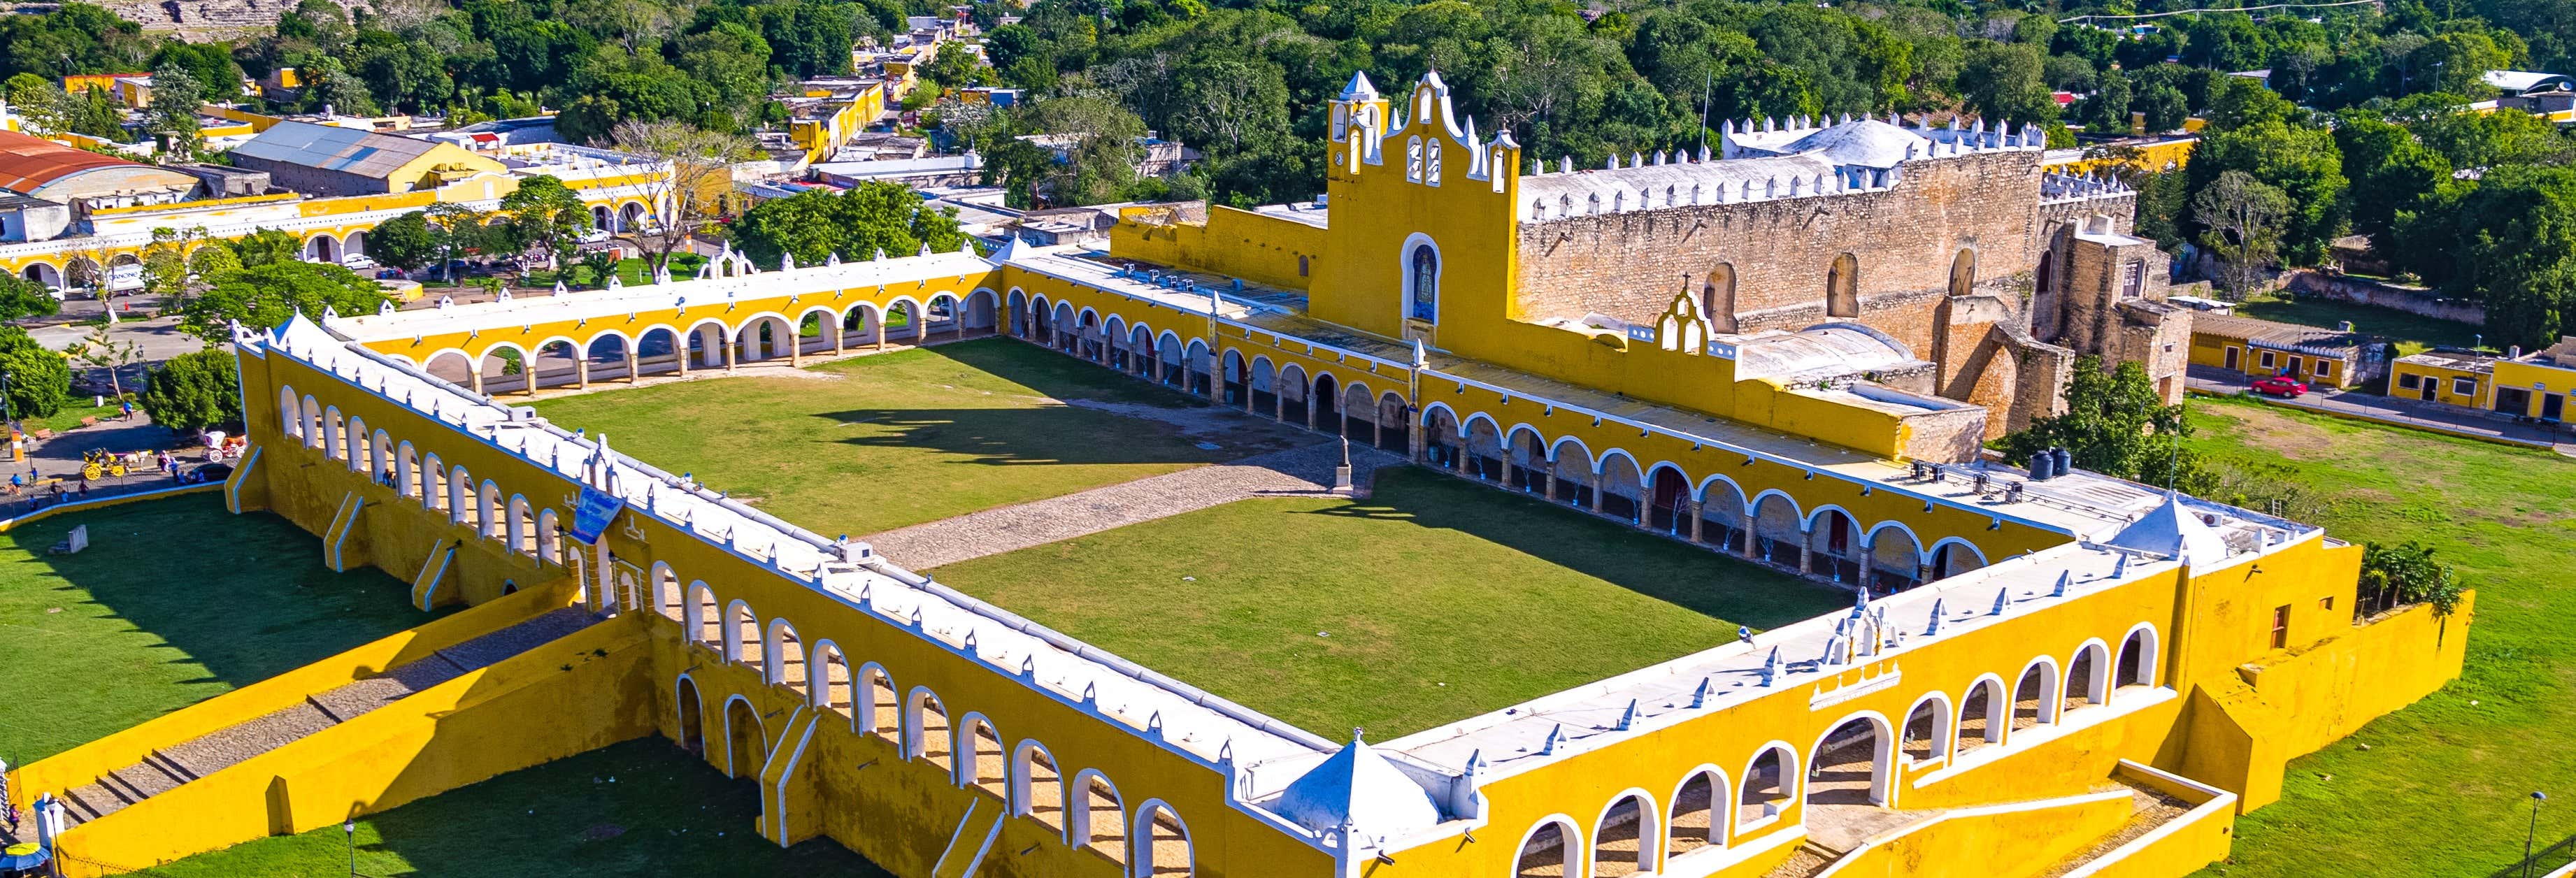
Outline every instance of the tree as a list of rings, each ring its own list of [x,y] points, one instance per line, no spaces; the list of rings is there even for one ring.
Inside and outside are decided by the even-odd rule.
[[[425,211],[411,211],[381,223],[367,235],[367,250],[370,256],[383,264],[407,271],[414,271],[439,261],[444,249],[443,232],[430,226]]]
[[[738,247],[756,262],[777,265],[784,254],[793,254],[800,264],[818,264],[837,254],[853,259],[871,258],[879,249],[891,256],[914,255],[926,244],[933,251],[956,251],[966,242],[952,211],[932,210],[910,188],[896,183],[866,182],[839,194],[819,190],[762,202],[729,226]]]
[[[131,341],[117,339],[112,336],[112,321],[101,321],[89,335],[65,349],[64,356],[106,371],[115,396],[122,398],[121,378],[117,370],[140,360],[142,356],[138,346]]]
[[[2055,121],[2059,109],[2043,76],[2042,56],[2038,47],[2026,44],[1981,43],[1970,45],[1958,81],[1959,90],[1972,110],[1989,120],[2007,120],[2020,123]]]
[[[10,77],[4,86],[9,108],[18,114],[28,128],[42,132],[65,131],[72,98],[54,83],[34,74],[21,72]]]
[[[2388,238],[2400,213],[2420,212],[2439,187],[2452,179],[2452,166],[2443,156],[2420,143],[2409,130],[2358,110],[2339,115],[2334,134],[2346,168],[2356,184],[2350,190],[2352,228],[2358,233],[2372,236],[2383,254],[2396,243]]]
[[[624,232],[644,245],[650,264],[657,273],[667,267],[671,254],[687,240],[719,219],[724,196],[732,190],[732,164],[752,158],[757,153],[750,141],[740,135],[703,129],[686,123],[630,121],[618,124],[609,134],[613,148],[670,165],[670,173],[638,184],[655,212],[647,218],[648,228]]]
[[[51,416],[62,408],[70,391],[70,371],[67,359],[59,352],[45,348],[22,328],[14,326],[0,326],[0,376],[6,377],[6,397],[10,415],[17,418],[41,418]]]
[[[60,303],[38,283],[24,279],[13,273],[0,272],[0,321],[13,321],[27,317],[52,315],[59,311]]]
[[[2268,118],[2242,126],[2207,134],[2186,167],[2195,191],[2205,190],[2227,171],[2240,171],[2288,196],[2290,207],[2284,214],[2280,250],[2285,260],[2293,264],[2314,264],[2345,227],[2345,192],[2348,186],[2332,133]]]
[[[189,272],[198,278],[208,278],[220,273],[243,267],[239,257],[232,245],[222,240],[206,240],[187,255]]]
[[[183,154],[195,152],[203,143],[198,121],[200,109],[208,97],[209,89],[186,67],[172,62],[152,73],[151,105],[147,116],[149,129],[167,136],[172,149]]]
[[[284,324],[298,312],[317,319],[328,309],[344,315],[372,314],[389,298],[375,282],[339,266],[289,260],[239,269],[211,279],[210,289],[180,308],[180,329],[213,345],[231,341],[230,323],[236,320],[247,326],[266,328]]]
[[[2278,254],[2281,220],[2291,209],[2289,198],[2278,189],[2260,182],[2242,171],[2229,170],[2193,198],[2194,217],[2205,230],[2199,241],[2216,255],[2225,266],[2223,285],[2241,298],[2261,283],[2263,272]]]
[[[234,240],[229,244],[241,267],[252,268],[278,263],[299,261],[304,244],[294,235],[280,229],[255,229],[252,234]]]
[[[179,355],[150,370],[137,401],[154,423],[173,430],[193,433],[244,422],[235,355],[223,350],[211,349]]]
[[[482,251],[492,234],[484,213],[459,202],[437,202],[424,211],[425,219],[435,234],[434,242],[445,256],[440,263],[442,273],[461,287],[463,283],[462,274],[456,270],[456,261],[461,255]]]
[[[2422,214],[2399,217],[2397,237],[2408,241],[2419,271],[2450,293],[2483,303],[2489,344],[2537,347],[2576,329],[2569,316],[2576,313],[2576,168],[2512,166],[2492,169],[2472,186],[2447,187]]]
[[[2400,546],[2386,546],[2376,542],[2366,542],[2362,556],[2360,590],[2366,595],[2376,596],[2380,604],[2391,607],[2399,603],[2431,603],[2437,615],[2447,616],[2456,610],[2463,589],[2451,568],[2434,560],[2435,548],[2410,541]]]
[[[2165,405],[2142,365],[2135,361],[2120,362],[2116,369],[2106,370],[2099,355],[2079,357],[2064,393],[2066,412],[2038,418],[2026,429],[2008,434],[1995,443],[2010,460],[2025,460],[2047,448],[2066,447],[2074,465],[2115,477],[2162,482],[2166,477],[2201,472],[2186,452],[2177,451],[2177,439],[2188,432],[2181,405]],[[2180,489],[2198,494],[2206,485],[2178,484]]]
[[[198,245],[208,236],[202,227],[191,227],[183,231],[164,227],[153,229],[142,255],[144,294],[175,302],[187,294],[193,271],[188,256],[191,245]]]
[[[518,189],[500,199],[499,210],[508,216],[503,227],[511,249],[520,252],[533,248],[545,253],[553,266],[559,267],[568,263],[579,246],[581,235],[589,229],[591,215],[578,196],[555,177],[540,175],[522,180]]]

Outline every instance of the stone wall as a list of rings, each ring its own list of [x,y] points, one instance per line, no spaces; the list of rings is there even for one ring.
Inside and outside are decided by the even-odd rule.
[[[1721,293],[1711,316],[1734,315],[1738,331],[1794,330],[1837,319],[1855,320],[1886,332],[1925,354],[1932,345],[1934,308],[1951,289],[1953,261],[1962,249],[1976,251],[1975,278],[1996,280],[2031,271],[2037,261],[2039,152],[2007,151],[1908,161],[1896,186],[1878,191],[1580,216],[1521,224],[1515,315],[1529,320],[1597,312],[1641,324],[1655,320],[1678,290],[1698,290],[1719,264],[1733,268],[1732,307]],[[1842,254],[1854,256],[1860,314],[1856,319],[1827,316],[1827,274]]]
[[[2478,325],[2486,323],[2482,306],[2466,300],[2443,298],[2430,289],[2383,283],[2354,277],[2329,275],[2314,271],[2297,271],[2289,274],[2288,287],[2293,293],[2335,301],[2389,308],[2436,319]]]

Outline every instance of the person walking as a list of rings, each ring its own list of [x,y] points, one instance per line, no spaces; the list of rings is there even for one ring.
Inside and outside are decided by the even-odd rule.
[[[121,400],[120,407],[121,413],[120,420],[130,420],[135,412],[135,406],[131,400]]]

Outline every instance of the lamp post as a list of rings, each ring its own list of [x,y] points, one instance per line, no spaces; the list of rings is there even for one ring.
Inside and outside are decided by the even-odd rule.
[[[2545,792],[2535,791],[2530,794],[2532,805],[2530,823],[2527,832],[2523,874],[2525,878],[2529,878],[2533,867],[2532,856],[2534,842],[2536,838],[2536,826],[2538,809],[2541,803],[2547,800]]]
[[[347,841],[347,847],[349,855],[349,875],[353,878],[357,875],[354,842],[355,823],[353,817],[343,822],[344,837]]]

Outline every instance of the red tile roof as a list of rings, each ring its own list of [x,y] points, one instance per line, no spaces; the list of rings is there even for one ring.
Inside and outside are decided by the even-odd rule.
[[[140,163],[84,150],[18,132],[0,130],[0,189],[29,194],[36,189],[73,174],[107,167],[126,166],[146,166]]]

